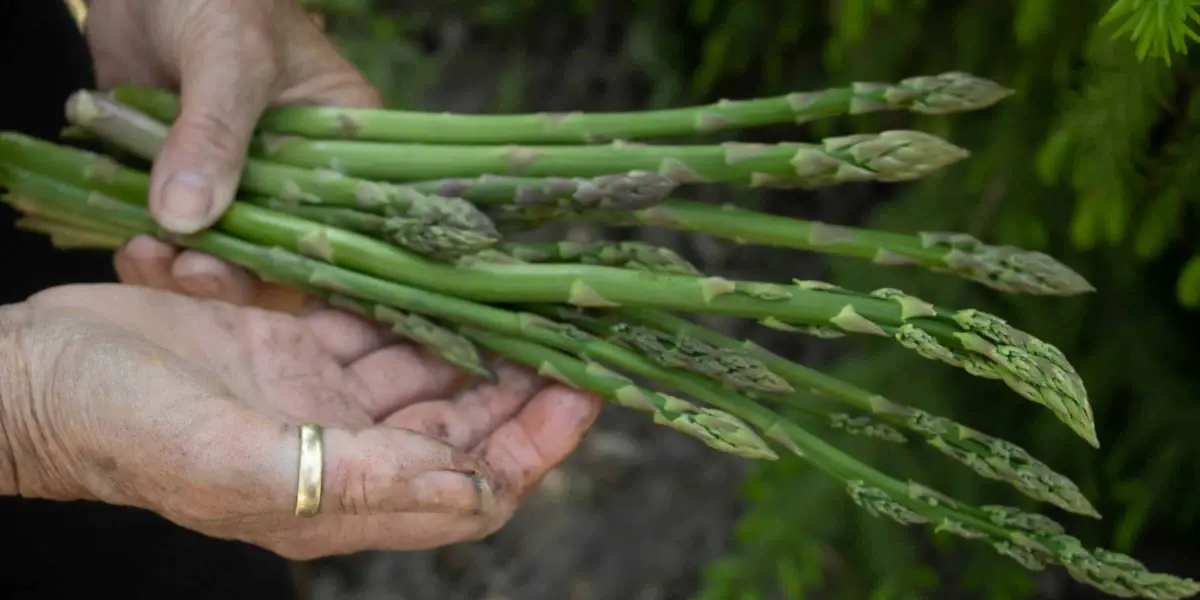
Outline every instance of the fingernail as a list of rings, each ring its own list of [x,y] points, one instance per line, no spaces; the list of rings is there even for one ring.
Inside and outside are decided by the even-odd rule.
[[[434,471],[425,473],[413,479],[411,483],[414,490],[418,510],[430,512],[452,512],[482,514],[491,509],[494,499],[490,485],[480,476],[450,471]]]
[[[213,190],[206,180],[199,176],[191,173],[179,173],[172,176],[163,188],[163,210],[158,220],[163,227],[172,232],[182,234],[191,234],[203,229],[207,224],[207,219],[214,203]]]
[[[487,514],[491,512],[495,502],[494,494],[491,487],[486,479],[481,475],[472,475],[471,478],[476,487],[480,499],[476,514]]]
[[[186,291],[190,294],[203,297],[222,298],[222,284],[219,278],[211,275],[195,275],[193,276],[185,276],[177,278],[178,284]]]
[[[565,411],[565,418],[570,420],[571,424],[575,425],[588,422],[594,419],[602,403],[598,402],[594,396],[587,396],[579,395],[570,400]]]

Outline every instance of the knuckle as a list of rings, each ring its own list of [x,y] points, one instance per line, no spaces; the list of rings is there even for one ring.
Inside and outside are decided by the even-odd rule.
[[[198,110],[183,116],[176,122],[175,129],[181,136],[201,142],[205,150],[219,156],[232,158],[239,157],[246,152],[250,138],[250,133],[240,131],[222,115],[210,110]]]
[[[334,464],[333,475],[329,497],[335,512],[342,515],[364,516],[372,513],[373,486],[371,482],[371,470],[368,465],[356,460],[341,460]]]

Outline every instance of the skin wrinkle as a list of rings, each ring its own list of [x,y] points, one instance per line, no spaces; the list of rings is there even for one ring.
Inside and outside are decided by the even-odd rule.
[[[15,495],[21,492],[21,480],[17,466],[16,454],[18,445],[15,436],[16,428],[7,424],[14,407],[29,396],[27,370],[18,347],[17,337],[28,321],[28,312],[25,306],[21,304],[7,307],[0,307],[0,496]]]

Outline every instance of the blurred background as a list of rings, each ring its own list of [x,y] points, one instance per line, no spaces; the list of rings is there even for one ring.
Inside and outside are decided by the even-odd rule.
[[[897,231],[952,230],[1051,253],[1082,272],[1100,291],[1077,299],[1010,297],[952,278],[658,231],[576,229],[551,235],[640,238],[677,249],[710,274],[756,279],[825,279],[862,290],[894,285],[940,304],[989,310],[1061,347],[1088,383],[1103,449],[1095,452],[1049,416],[997,384],[927,361],[892,344],[838,343],[770,333],[735,322],[713,323],[894,398],[1014,441],[1078,483],[1104,516],[1101,522],[1047,510],[1087,544],[1132,553],[1153,569],[1200,577],[1200,402],[1196,395],[1200,296],[1200,253],[1195,234],[1200,178],[1200,71],[1187,55],[1154,56],[1155,47],[1102,20],[1114,0],[691,0],[496,0],[485,2],[414,0],[327,0],[306,2],[393,107],[464,112],[627,110],[688,105],[959,70],[1000,81],[1019,93],[986,112],[935,118],[893,114],[838,119],[741,135],[740,139],[808,141],[826,135],[905,127],[921,128],[974,151],[972,158],[916,186],[845,186],[817,193],[706,191],[705,201],[734,201],[779,214]],[[1087,599],[1105,597],[1076,585],[1059,568],[1033,574],[984,546],[901,527],[860,511],[834,482],[793,459],[757,465],[719,454],[628,411],[610,407],[581,450],[547,480],[506,528],[483,542],[427,552],[351,556],[304,565],[301,575],[311,598],[472,600]],[[871,463],[967,500],[1021,504],[1020,496],[920,450],[897,453],[872,442],[840,437],[835,441]],[[1155,4],[1168,13],[1192,1],[1120,2],[1127,7]],[[1158,41],[1185,40],[1185,29],[1156,32]]]

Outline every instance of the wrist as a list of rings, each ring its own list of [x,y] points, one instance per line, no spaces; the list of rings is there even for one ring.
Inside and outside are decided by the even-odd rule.
[[[0,305],[0,497],[18,495],[20,489],[17,465],[17,452],[21,445],[16,436],[15,416],[19,411],[19,405],[25,401],[24,396],[28,394],[28,376],[21,353],[20,332],[26,328],[29,318],[27,308],[24,304]]]

